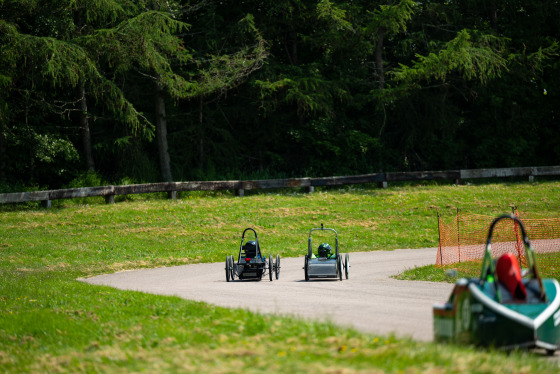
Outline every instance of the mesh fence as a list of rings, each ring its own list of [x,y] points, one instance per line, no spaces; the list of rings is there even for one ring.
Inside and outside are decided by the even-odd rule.
[[[486,241],[489,227],[496,216],[489,216],[458,212],[456,216],[448,222],[444,222],[442,217],[438,216],[439,234],[439,246],[436,261],[436,266],[447,265],[465,261],[481,260],[484,255]],[[560,251],[560,218],[544,219],[530,219],[517,210],[515,213],[523,222],[532,247],[537,255],[537,261],[541,270],[554,274],[560,272],[560,256],[551,255]],[[494,228],[491,251],[493,259],[507,252],[514,253],[522,264],[526,266],[525,252],[520,227],[512,220],[501,220]]]

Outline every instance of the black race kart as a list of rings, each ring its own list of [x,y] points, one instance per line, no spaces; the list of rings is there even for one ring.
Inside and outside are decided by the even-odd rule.
[[[267,260],[261,252],[256,231],[252,228],[248,228],[243,231],[238,257],[236,262],[233,255],[226,257],[225,268],[227,282],[233,281],[236,277],[240,280],[261,280],[267,273],[271,282],[274,274],[276,279],[279,279],[280,269],[280,256],[277,254],[275,263],[271,254]],[[245,235],[248,231],[252,231],[255,239],[245,242]]]

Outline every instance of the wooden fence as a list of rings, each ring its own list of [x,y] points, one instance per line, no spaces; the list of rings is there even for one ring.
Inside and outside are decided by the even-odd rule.
[[[39,191],[0,194],[0,203],[18,203],[32,201],[41,201],[44,207],[51,207],[51,200],[78,198],[98,196],[104,196],[107,203],[114,203],[114,195],[123,195],[162,192],[166,192],[170,198],[176,198],[178,191],[207,191],[234,190],[239,196],[243,196],[245,190],[288,188],[304,188],[313,193],[314,187],[376,183],[385,189],[388,182],[405,181],[452,180],[459,185],[463,180],[483,178],[528,177],[531,182],[535,176],[560,176],[560,166],[547,166],[543,167],[531,167],[488,169],[474,169],[442,171],[398,172],[380,173],[350,176],[340,176],[320,178],[300,178],[267,180],[201,181],[171,182],[113,186],[105,186]]]

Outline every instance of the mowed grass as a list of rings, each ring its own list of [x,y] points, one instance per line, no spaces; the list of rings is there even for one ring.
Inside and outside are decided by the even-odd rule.
[[[183,193],[176,202],[154,196],[122,199],[114,205],[106,205],[99,199],[54,202],[52,209],[45,210],[34,206],[3,206],[0,215],[0,371],[5,372],[272,372],[332,373],[377,372],[428,372],[487,373],[499,371],[521,373],[558,371],[558,365],[537,355],[521,352],[509,355],[472,348],[423,343],[386,336],[377,336],[337,327],[329,323],[312,322],[215,307],[203,303],[89,285],[79,282],[77,278],[127,269],[220,261],[238,250],[242,231],[249,226],[256,229],[264,252],[289,256],[304,256],[309,230],[322,224],[338,231],[341,251],[346,252],[428,247],[436,247],[438,238],[436,212],[451,217],[458,208],[469,212],[492,215],[510,212],[513,205],[535,218],[559,215],[560,182],[551,181],[535,183],[507,183],[455,186],[393,186],[385,190],[369,187],[320,190],[310,194],[288,191],[273,193],[253,193],[242,198],[226,193]]]
[[[482,270],[482,260],[478,261],[468,261],[447,265],[437,267],[433,265],[412,268],[394,277],[397,279],[406,280],[418,280],[438,282],[444,282],[453,283],[460,278],[479,278]],[[560,270],[557,265],[560,264],[560,252],[549,254],[541,254],[537,255],[537,264],[540,276],[544,278],[556,278],[560,283]]]

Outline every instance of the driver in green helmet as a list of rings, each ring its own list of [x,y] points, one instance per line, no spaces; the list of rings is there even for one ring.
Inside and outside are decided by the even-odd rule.
[[[330,259],[331,258],[335,258],[335,254],[331,252],[331,246],[327,243],[321,243],[318,248],[318,252],[317,257],[321,257]]]

